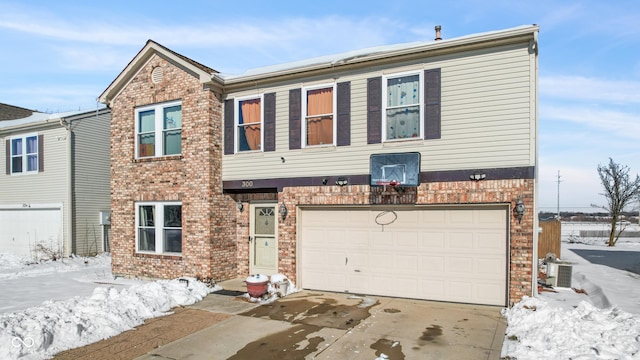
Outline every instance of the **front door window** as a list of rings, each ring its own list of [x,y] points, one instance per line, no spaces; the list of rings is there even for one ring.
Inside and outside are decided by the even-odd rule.
[[[252,206],[252,220],[251,249],[250,253],[251,257],[251,273],[255,274],[259,273],[267,275],[271,275],[277,273],[277,244],[276,231],[277,227],[276,204],[258,204]]]

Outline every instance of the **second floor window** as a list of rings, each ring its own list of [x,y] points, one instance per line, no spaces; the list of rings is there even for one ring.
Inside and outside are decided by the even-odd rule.
[[[11,152],[10,156],[11,168],[11,174],[17,174],[34,173],[38,172],[38,135],[28,135],[26,136],[12,138],[10,146]]]
[[[151,157],[156,157],[181,154],[181,144],[182,114],[180,102],[166,103],[143,107],[136,109],[136,158]]]
[[[304,125],[306,142],[305,146],[328,145],[334,145],[334,115],[335,111],[334,90],[333,86],[319,88],[307,89],[303,92],[305,114]]]
[[[253,151],[262,150],[262,98],[243,99],[238,100],[238,104],[237,137],[237,152]]]
[[[410,75],[390,77],[386,78],[386,87],[384,88],[386,100],[384,103],[386,111],[383,121],[383,129],[386,140],[393,140],[415,138],[421,138],[421,97],[420,84],[421,82],[419,74],[408,74]]]

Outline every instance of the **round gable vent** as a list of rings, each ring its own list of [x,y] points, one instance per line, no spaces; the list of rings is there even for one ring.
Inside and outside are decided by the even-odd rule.
[[[157,84],[161,82],[163,78],[163,71],[162,67],[158,67],[160,66],[156,67],[152,70],[151,77],[152,83]]]

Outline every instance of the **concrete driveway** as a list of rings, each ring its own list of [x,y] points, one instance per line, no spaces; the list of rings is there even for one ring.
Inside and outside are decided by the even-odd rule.
[[[213,294],[191,307],[206,313],[225,314],[219,321],[203,329],[152,350],[137,359],[157,360],[166,359],[359,359],[373,360],[384,354],[390,359],[499,359],[506,326],[506,322],[500,314],[501,307],[457,304],[370,296],[362,297],[345,294],[310,291],[303,291],[288,296],[268,305],[259,306],[237,297]]]

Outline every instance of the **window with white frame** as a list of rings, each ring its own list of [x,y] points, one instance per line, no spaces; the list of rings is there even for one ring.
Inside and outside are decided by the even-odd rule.
[[[136,248],[137,252],[164,254],[165,253],[180,254],[182,251],[182,206],[180,202],[160,202],[156,203],[136,203],[136,222],[137,226],[136,239]]]
[[[12,137],[10,140],[10,152],[11,174],[22,174],[37,173],[39,169],[38,168],[39,163],[38,154],[38,138],[37,134],[30,134],[17,137]]]
[[[383,103],[385,107],[383,122],[384,140],[392,140],[418,138],[422,138],[421,118],[422,108],[422,80],[420,72],[419,73],[406,74],[384,77],[384,98]]]
[[[262,150],[263,132],[262,120],[263,106],[262,96],[258,97],[241,99],[236,100],[237,106],[237,141],[236,152],[255,151]]]
[[[325,85],[309,88],[305,88],[303,92],[303,99],[304,119],[302,132],[305,136],[305,146],[330,145],[334,145],[335,140],[335,126],[334,115],[336,111],[335,106],[335,85]]]
[[[182,120],[181,101],[159,104],[137,108],[135,112],[136,118],[136,158],[151,157],[156,157],[181,154],[181,136]]]

